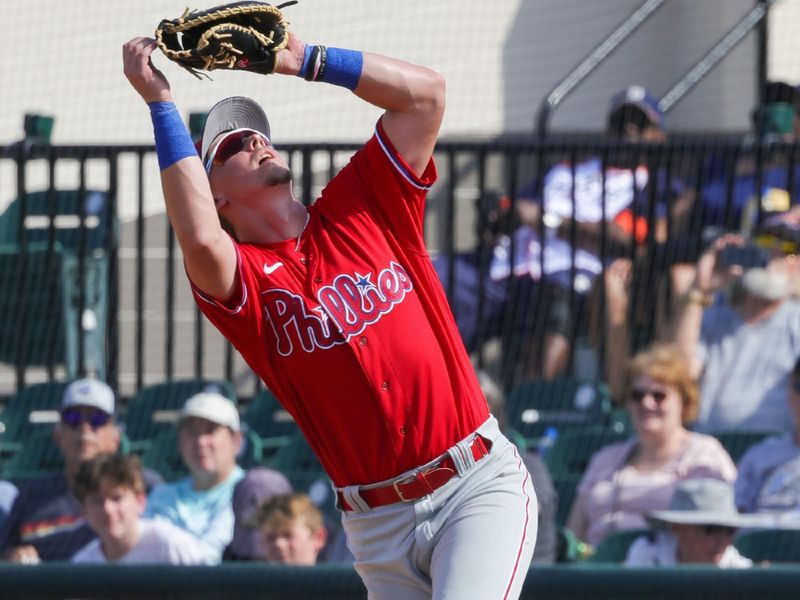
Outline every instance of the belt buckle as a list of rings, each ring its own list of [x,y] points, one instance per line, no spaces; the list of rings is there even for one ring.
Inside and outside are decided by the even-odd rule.
[[[410,499],[405,497],[399,487],[399,485],[415,480],[417,476],[410,476],[400,480],[393,482],[392,486],[400,499],[401,502],[406,503],[412,502],[416,499]]]

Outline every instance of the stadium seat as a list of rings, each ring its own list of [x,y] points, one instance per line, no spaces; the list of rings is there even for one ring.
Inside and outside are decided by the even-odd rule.
[[[800,529],[769,529],[740,532],[734,539],[734,544],[741,554],[758,563],[762,562],[779,563],[800,563]]]
[[[131,442],[131,450],[138,454],[143,454],[150,443],[161,433],[173,430],[180,410],[187,399],[194,394],[205,391],[215,391],[237,403],[236,394],[232,384],[225,380],[194,378],[167,381],[143,387],[139,392],[130,399],[123,414],[124,430]]]
[[[551,475],[581,475],[584,471],[594,453],[608,444],[623,441],[629,438],[629,434],[616,431],[608,427],[596,426],[588,426],[564,430],[558,435],[544,455],[545,462]]]
[[[640,536],[650,534],[652,530],[645,528],[636,528],[638,529],[622,530],[613,532],[609,534],[601,541],[592,554],[587,557],[585,561],[596,563],[620,563],[624,562],[630,545]]]
[[[750,447],[768,437],[781,434],[776,431],[741,431],[731,430],[729,431],[719,431],[712,433],[713,437],[719,440],[731,457],[736,465]]]
[[[43,431],[29,436],[23,441],[18,451],[2,463],[2,478],[14,481],[37,477],[62,471],[64,467],[64,459],[53,439],[51,431]]]
[[[556,524],[559,526],[565,526],[568,519],[572,504],[574,500],[577,488],[580,481],[580,475],[567,474],[565,475],[552,475],[553,484],[557,494],[558,502],[556,517]]]
[[[45,190],[28,192],[24,199],[24,209],[22,200],[18,198],[12,201],[0,216],[0,244],[18,244],[20,236],[19,221],[21,210],[25,213],[25,237],[29,243],[48,243],[51,239],[67,250],[79,251],[82,245],[87,252],[99,249],[108,249],[117,240],[118,228],[107,192],[95,190]],[[81,229],[81,218],[85,225]]]
[[[243,421],[249,430],[257,434],[261,439],[264,452],[267,457],[275,452],[278,448],[287,444],[291,441],[292,436],[298,433],[298,428],[293,418],[283,407],[269,390],[263,390],[249,402],[243,414]]]
[[[76,256],[57,243],[50,249],[41,243],[27,245],[27,251],[21,252],[17,244],[0,245],[0,343],[0,361],[12,364],[54,367],[63,365],[69,378],[77,377],[79,373],[81,350],[83,354],[83,372],[91,373],[101,379],[105,377],[106,361],[107,283],[108,259],[106,254],[84,256],[82,278],[79,269],[80,262]],[[84,285],[82,295],[78,280]]]
[[[510,391],[506,400],[506,412],[509,426],[520,433],[526,439],[529,449],[537,445],[548,427],[554,427],[560,430],[578,426],[607,424],[612,408],[610,393],[606,385],[600,381],[596,380],[566,377],[549,380],[537,380],[521,384]]]
[[[31,190],[23,198],[13,199],[0,216],[0,338],[9,342],[0,344],[0,361],[41,367],[64,365],[68,377],[76,377],[81,373],[90,373],[102,379],[106,377],[106,327],[108,312],[108,251],[117,244],[118,226],[108,194],[102,190]],[[23,223],[26,261],[20,261],[21,241],[20,217],[23,212],[25,216]],[[16,334],[21,324],[26,334],[21,338]],[[82,278],[77,275],[80,263],[84,269]],[[84,282],[83,294],[78,285],[79,280]],[[20,318],[24,307],[25,319]]]
[[[20,448],[22,442],[32,435],[40,433],[49,433],[59,418],[59,413],[63,392],[69,382],[65,381],[31,384],[24,387],[8,400],[0,415],[0,453],[8,455],[13,453]]]
[[[183,461],[178,448],[177,435],[176,429],[172,428],[161,433],[149,441],[148,445],[141,454],[141,461],[143,466],[154,470],[162,476],[165,481],[172,481],[187,476],[189,473]]]

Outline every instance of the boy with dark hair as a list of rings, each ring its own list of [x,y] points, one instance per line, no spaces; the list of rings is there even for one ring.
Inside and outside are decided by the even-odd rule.
[[[73,555],[72,561],[78,563],[105,563],[110,562],[129,563],[202,564],[208,562],[205,554],[198,550],[198,542],[191,534],[167,522],[142,519],[146,501],[145,487],[139,459],[132,455],[101,455],[81,465],[75,478],[74,492],[81,504],[84,516],[90,527],[99,536]]]

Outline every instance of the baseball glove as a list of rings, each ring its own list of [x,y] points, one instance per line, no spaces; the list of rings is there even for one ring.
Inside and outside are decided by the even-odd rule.
[[[156,30],[155,35],[158,46],[166,56],[200,78],[200,72],[218,69],[242,70],[265,74],[273,73],[277,65],[276,55],[288,44],[288,33],[287,24],[280,9],[298,3],[294,0],[275,6],[264,2],[242,1],[198,11],[191,11],[187,8],[179,18],[162,20]]]

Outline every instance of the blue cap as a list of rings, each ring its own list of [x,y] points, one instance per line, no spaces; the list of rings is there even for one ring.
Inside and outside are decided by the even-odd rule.
[[[611,102],[611,111],[616,110],[625,105],[632,105],[637,107],[644,111],[653,124],[662,129],[664,128],[664,113],[659,107],[659,100],[654,96],[647,92],[644,87],[636,85],[629,87],[613,96]]]

